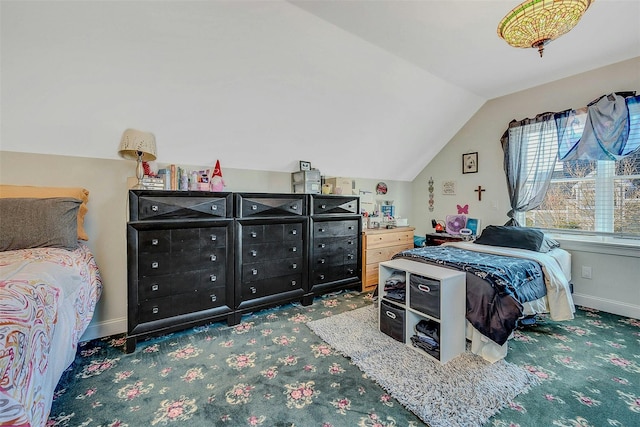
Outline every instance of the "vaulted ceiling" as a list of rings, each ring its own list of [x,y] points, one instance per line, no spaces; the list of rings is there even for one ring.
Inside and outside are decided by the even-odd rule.
[[[224,167],[278,171],[296,171],[299,160],[308,160],[325,175],[412,180],[486,101],[640,55],[640,2],[636,0],[596,0],[575,29],[548,45],[542,59],[534,49],[511,48],[496,35],[497,23],[519,0],[329,1],[180,1],[1,1],[0,6],[1,32],[2,150],[114,158],[120,134],[127,126],[156,133],[159,162],[195,165],[213,164],[219,158]]]

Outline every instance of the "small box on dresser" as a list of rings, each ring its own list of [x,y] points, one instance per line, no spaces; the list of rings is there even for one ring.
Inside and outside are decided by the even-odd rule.
[[[394,323],[388,317],[403,318],[405,329],[403,342],[420,353],[443,364],[465,351],[466,340],[465,335],[466,317],[466,273],[428,264],[402,259],[397,259],[380,263],[379,268],[379,329],[399,341],[397,333],[398,322]],[[385,282],[392,276],[396,276],[404,274],[406,287],[414,283],[415,291],[412,287],[405,293],[405,302],[386,299]],[[428,325],[434,332],[438,346],[427,350],[414,346],[413,341],[419,336],[416,325]]]

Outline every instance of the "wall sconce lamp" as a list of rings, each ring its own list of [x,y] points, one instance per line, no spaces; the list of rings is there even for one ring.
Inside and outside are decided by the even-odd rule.
[[[156,144],[155,137],[152,133],[139,131],[134,129],[128,129],[123,132],[118,151],[119,155],[126,159],[137,160],[136,175],[138,182],[134,189],[143,189],[142,180],[144,173],[142,163],[144,161],[152,161],[156,159]]]

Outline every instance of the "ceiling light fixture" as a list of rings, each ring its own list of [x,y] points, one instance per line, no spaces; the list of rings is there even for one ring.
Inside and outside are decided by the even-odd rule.
[[[497,29],[498,35],[510,45],[519,48],[537,48],[541,58],[543,54],[544,46],[553,40],[570,31],[579,21],[588,8],[596,0],[527,0],[510,11],[500,22]]]

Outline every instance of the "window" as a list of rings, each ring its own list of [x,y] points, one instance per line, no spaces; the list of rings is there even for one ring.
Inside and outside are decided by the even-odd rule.
[[[549,186],[541,205],[532,210],[517,213],[516,218],[519,223],[527,226],[577,232],[615,233],[619,237],[640,237],[640,149],[640,104],[629,104],[630,126],[629,138],[627,142],[627,152],[635,150],[636,152],[618,160],[582,160],[556,161]],[[542,134],[532,129],[530,136],[524,140],[528,143],[526,163],[531,164],[535,152],[544,146],[557,146],[557,133],[555,127]],[[576,120],[585,119],[577,116]],[[536,185],[532,182],[526,185]]]

